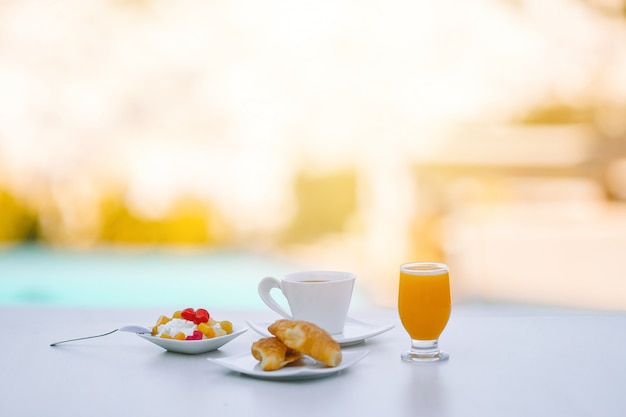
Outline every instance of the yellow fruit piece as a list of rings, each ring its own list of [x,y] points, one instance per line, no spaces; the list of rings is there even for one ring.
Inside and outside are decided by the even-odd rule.
[[[221,321],[220,323],[220,327],[228,334],[232,333],[233,329],[233,325],[232,324],[230,321]]]
[[[171,318],[167,317],[168,316],[161,315],[158,319],[155,326],[157,326],[157,327],[162,324],[169,323],[167,322],[171,321]]]
[[[174,339],[179,340],[184,340],[186,339],[186,335],[182,332],[178,332],[174,337]]]
[[[216,329],[215,332],[216,336],[223,336],[227,334],[227,333],[224,329],[220,328]]]
[[[173,338],[169,335],[167,334],[163,334],[159,337],[166,339],[171,339]]]
[[[206,338],[211,338],[215,337],[216,333],[214,328],[205,323],[201,323],[197,325],[199,331],[201,331]]]
[[[174,318],[176,318],[181,319],[182,317],[182,311],[178,310],[179,311],[174,312],[172,316]]]
[[[152,333],[151,333],[154,337],[158,332],[158,326],[154,326],[152,329]]]

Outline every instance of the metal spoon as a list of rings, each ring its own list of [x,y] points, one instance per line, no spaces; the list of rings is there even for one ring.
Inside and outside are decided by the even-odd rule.
[[[104,336],[109,335],[118,331],[137,333],[151,333],[151,330],[144,327],[139,326],[135,325],[128,325],[108,332],[103,334],[96,335],[84,337],[65,340],[57,342],[50,344],[50,346],[55,346],[64,343],[82,340],[100,337]]]

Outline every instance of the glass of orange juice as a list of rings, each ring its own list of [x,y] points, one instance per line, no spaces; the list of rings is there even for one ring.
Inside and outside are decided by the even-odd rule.
[[[451,302],[449,276],[449,269],[447,264],[436,262],[414,262],[401,265],[400,274],[398,305],[399,315],[403,326],[411,337],[411,349],[401,355],[403,360],[415,363],[427,363],[447,360],[450,355],[439,350],[438,340],[448,322],[451,310]]]

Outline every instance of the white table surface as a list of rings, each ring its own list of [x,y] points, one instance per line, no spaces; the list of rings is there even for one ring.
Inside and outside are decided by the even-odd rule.
[[[261,336],[251,330],[215,352],[197,355],[171,354],[133,334],[118,332],[106,337],[53,347],[48,344],[62,339],[97,334],[128,324],[152,325],[158,316],[169,312],[146,309],[138,310],[96,309],[92,310],[34,307],[0,307],[0,370],[0,416],[258,416],[464,416],[626,416],[626,313],[573,312],[534,307],[478,304],[454,306],[452,317],[440,341],[442,348],[450,353],[450,360],[443,364],[416,366],[402,362],[399,357],[409,342],[395,311],[372,309],[350,313],[353,317],[374,324],[397,324],[393,330],[349,349],[369,349],[369,355],[352,367],[333,376],[315,380],[283,382],[254,379],[227,370],[205,360],[248,352],[252,342]],[[278,318],[271,312],[221,311],[212,313],[218,318],[242,323],[246,320],[269,321]]]

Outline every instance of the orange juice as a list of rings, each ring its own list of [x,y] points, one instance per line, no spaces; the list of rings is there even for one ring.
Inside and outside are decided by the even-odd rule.
[[[411,270],[411,266],[407,265],[401,269],[400,275],[398,309],[402,323],[413,340],[437,340],[447,324],[451,310],[451,303],[449,277],[447,267],[439,270],[436,263],[432,268],[422,266]]]

